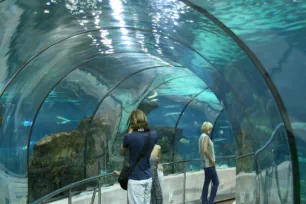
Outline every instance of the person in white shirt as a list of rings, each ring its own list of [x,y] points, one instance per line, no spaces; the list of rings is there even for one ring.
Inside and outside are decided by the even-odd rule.
[[[219,184],[219,181],[215,166],[215,158],[214,145],[212,141],[209,136],[212,132],[213,126],[210,122],[204,122],[201,128],[202,133],[199,139],[198,146],[199,144],[199,149],[200,157],[202,162],[202,166],[204,169],[205,175],[205,179],[202,192],[202,204],[213,204],[215,199]],[[208,198],[208,188],[210,184],[210,182],[212,182],[212,186],[209,199]]]

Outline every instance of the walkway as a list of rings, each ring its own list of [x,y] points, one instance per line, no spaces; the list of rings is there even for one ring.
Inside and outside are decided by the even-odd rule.
[[[229,200],[221,202],[216,202],[216,204],[232,204],[235,200],[236,199],[233,199]],[[196,201],[198,202],[190,202],[186,204],[201,204],[201,201]]]

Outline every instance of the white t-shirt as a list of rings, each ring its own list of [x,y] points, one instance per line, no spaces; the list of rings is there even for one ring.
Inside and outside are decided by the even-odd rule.
[[[211,167],[210,163],[208,159],[204,153],[204,141],[205,137],[208,137],[209,140],[208,145],[208,152],[213,160],[215,161],[215,158],[214,145],[212,141],[207,134],[203,133],[200,137],[198,142],[199,148],[200,158],[202,162],[202,167],[205,168]]]

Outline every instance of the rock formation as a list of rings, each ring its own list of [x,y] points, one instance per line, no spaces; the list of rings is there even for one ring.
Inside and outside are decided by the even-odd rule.
[[[97,175],[98,169],[94,171],[92,170],[92,166],[97,166],[93,160],[84,160],[85,142],[85,135],[87,141],[86,158],[94,158],[98,149],[95,146],[95,139],[92,135],[92,131],[104,125],[97,125],[96,122],[90,123],[90,118],[83,119],[75,130],[71,132],[62,132],[45,137],[38,141],[34,146],[33,153],[29,160],[29,200],[32,201],[37,199],[55,190],[85,178],[85,172],[89,172],[90,176]]]

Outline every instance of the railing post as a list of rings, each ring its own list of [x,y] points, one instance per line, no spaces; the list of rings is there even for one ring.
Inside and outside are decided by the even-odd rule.
[[[185,204],[186,200],[185,202],[186,198],[186,194],[185,196],[186,192],[186,163],[189,161],[183,163],[184,167],[184,173],[183,188],[183,204]]]
[[[98,182],[98,204],[101,204],[102,200],[101,202],[102,199],[101,198],[101,182],[99,177]]]
[[[68,198],[68,204],[72,204],[72,195],[71,188],[69,189]]]
[[[94,204],[95,197],[97,192],[97,189],[95,189],[92,196],[91,203],[89,204]]]

